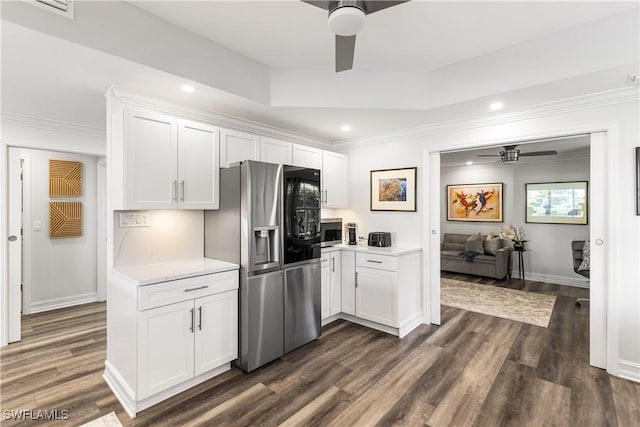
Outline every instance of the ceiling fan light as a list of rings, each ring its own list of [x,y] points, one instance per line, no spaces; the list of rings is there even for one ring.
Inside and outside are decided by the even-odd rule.
[[[330,31],[335,34],[341,36],[351,36],[356,34],[361,31],[365,24],[366,18],[364,11],[357,7],[351,6],[344,6],[335,10],[329,15],[328,24]]]
[[[500,155],[502,163],[510,164],[513,163],[517,163],[520,151],[521,150],[515,149],[511,150],[508,150],[502,151],[501,150]]]

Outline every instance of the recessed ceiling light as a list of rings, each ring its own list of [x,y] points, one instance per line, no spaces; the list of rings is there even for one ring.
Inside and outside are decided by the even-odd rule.
[[[349,132],[351,130],[351,126],[349,125],[342,125],[341,128],[341,130],[345,132]]]
[[[467,160],[466,165],[471,165],[474,163],[472,161],[468,161]]]
[[[503,103],[498,101],[499,102],[494,102],[489,105],[490,110],[492,111],[496,111],[501,109],[505,106],[504,105]]]
[[[182,91],[186,92],[187,93],[192,93],[196,91],[195,87],[191,85],[186,84],[181,86]]]

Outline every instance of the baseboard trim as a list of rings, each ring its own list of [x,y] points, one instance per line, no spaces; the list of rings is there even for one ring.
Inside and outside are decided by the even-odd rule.
[[[543,282],[568,286],[583,288],[589,288],[588,279],[583,279],[564,276],[526,272],[525,276],[527,280],[531,280]],[[513,277],[516,277],[515,273]]]
[[[325,326],[339,319],[340,319],[340,314],[335,314],[337,315],[333,315],[321,320],[321,326]]]
[[[633,362],[619,359],[618,362],[618,376],[632,381],[640,383],[640,363]]]
[[[391,327],[374,322],[356,317],[345,313],[338,314],[339,318],[350,322],[354,323],[384,332],[392,335],[399,336],[399,329]]]
[[[399,332],[399,338],[403,338],[421,324],[423,317],[421,312],[417,312],[412,316],[410,317],[400,325]]]
[[[60,298],[37,302],[32,302],[30,306],[30,314],[53,310],[89,303],[96,302],[99,300],[97,292],[92,293]]]

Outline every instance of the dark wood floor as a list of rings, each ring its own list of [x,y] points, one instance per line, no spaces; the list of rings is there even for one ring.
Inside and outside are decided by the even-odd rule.
[[[575,297],[585,296],[586,290],[534,282],[511,280],[504,283],[446,273],[447,277],[558,295],[549,328],[543,328],[443,306],[441,327],[423,325],[401,340],[380,332],[339,320],[324,328],[321,338],[250,374],[234,369],[140,413],[136,419],[130,420],[102,379],[106,347],[105,324],[105,305],[98,303],[23,317],[23,341],[5,347],[1,352],[1,410],[68,410],[69,422],[8,422],[3,411],[1,425],[78,425],[113,411],[125,426],[238,425],[270,425],[339,426],[366,425],[495,426],[499,425],[528,426],[556,425],[567,426],[640,426],[640,384],[613,377],[588,365],[588,305],[577,311],[574,306]]]

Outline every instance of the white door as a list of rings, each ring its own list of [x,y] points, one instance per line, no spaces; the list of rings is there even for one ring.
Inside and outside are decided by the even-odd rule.
[[[261,137],[260,148],[261,146],[260,159],[263,162],[278,164],[284,164],[288,165],[292,164],[292,143],[272,138],[265,137]]]
[[[177,194],[178,190],[177,171],[177,119],[173,117],[140,108],[126,107],[125,114],[125,209],[169,209],[177,207]]]
[[[139,346],[138,363],[138,392],[136,398],[140,400],[194,377],[194,351],[195,313],[193,300],[181,302],[139,312],[138,339]]]
[[[428,184],[431,195],[437,195],[439,196],[425,197],[423,208],[427,214],[424,218],[424,229],[430,231],[424,241],[424,247],[429,249],[423,252],[423,261],[428,268],[423,268],[424,283],[432,283],[432,286],[423,290],[423,299],[422,303],[423,315],[423,323],[441,325],[440,284],[440,264],[441,260],[440,249],[440,235],[441,207],[439,194],[441,193],[440,184],[440,152],[431,152],[429,155],[429,169],[424,172],[424,176],[431,176]]]
[[[372,321],[392,327],[398,327],[396,301],[397,274],[393,272],[362,267],[357,267],[356,272],[356,316],[360,318]]]
[[[355,297],[356,293],[355,282],[355,253],[348,251],[341,251],[341,312],[353,315],[356,315],[356,304]]]
[[[321,265],[321,319],[327,319],[330,315],[330,280],[331,280],[329,262],[322,262]]]
[[[330,295],[330,315],[335,315],[341,312],[341,262],[340,251],[330,253],[330,281],[329,279],[330,287],[329,293]]]
[[[292,165],[296,166],[316,169],[321,170],[322,168],[322,150],[315,148],[302,145],[298,144],[293,144],[292,159]]]
[[[11,147],[8,151],[8,267],[9,285],[7,302],[8,312],[8,342],[21,341],[22,273],[22,172],[20,153],[20,149]]]
[[[178,181],[179,207],[186,209],[219,209],[219,151],[218,128],[212,126],[180,119],[178,123]]]
[[[220,167],[229,167],[231,163],[247,160],[260,160],[260,136],[243,132],[221,129],[220,134]]]
[[[323,207],[328,208],[347,208],[348,206],[348,179],[348,158],[346,155],[325,151],[323,151],[322,175],[323,187]]]
[[[196,376],[236,359],[238,355],[237,347],[238,335],[238,298],[237,289],[201,298],[195,300],[196,317],[195,322],[195,372]]]

